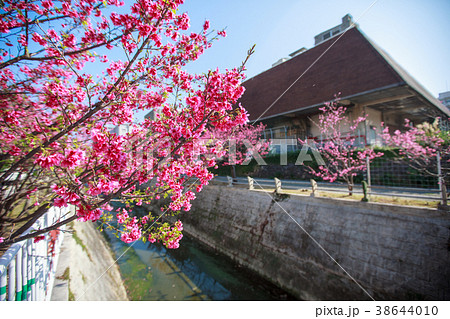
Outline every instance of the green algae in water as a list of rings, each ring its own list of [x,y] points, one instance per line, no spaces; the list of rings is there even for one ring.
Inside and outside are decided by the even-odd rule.
[[[192,239],[185,235],[182,240],[180,248],[174,250],[166,249],[162,245],[145,243],[138,241],[131,244],[125,244],[113,235],[110,231],[105,230],[104,234],[116,256],[128,295],[129,300],[147,300],[151,301],[168,300],[296,300],[293,296],[273,285],[254,273],[242,267],[196,240]],[[137,206],[135,210],[141,210]]]
[[[122,255],[128,248],[128,250],[118,261],[118,262],[122,276],[129,300],[143,300],[142,298],[147,295],[152,288],[152,273],[148,271],[147,265],[143,264],[139,257],[133,249],[125,246],[122,246],[118,251],[118,256]]]
[[[168,250],[156,244],[151,245],[140,242],[136,242],[132,245],[125,244],[112,237],[112,243],[116,256],[120,256],[127,250],[118,262],[127,291],[130,300],[227,300],[293,300],[293,297],[259,277],[233,263],[229,262],[222,256],[185,236],[182,247],[176,250]]]

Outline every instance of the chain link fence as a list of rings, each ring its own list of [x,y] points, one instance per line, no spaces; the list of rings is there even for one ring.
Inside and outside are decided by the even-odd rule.
[[[366,169],[362,174],[363,179],[373,186],[387,186],[411,188],[439,189],[438,169],[438,162],[436,158],[431,165],[425,169],[433,174],[426,173],[409,165],[407,161],[397,160],[399,159],[385,158],[381,157],[376,159],[371,162],[367,162]],[[450,169],[450,163],[445,160],[441,160],[441,170],[445,172]]]
[[[442,205],[447,206],[447,189],[450,189],[449,181],[450,165],[450,157],[447,153],[439,159],[434,156],[426,169],[427,173],[411,166],[408,161],[399,159],[387,154],[366,163],[366,169],[358,174],[354,179],[352,194],[364,194],[362,182],[366,182],[368,186],[367,195],[394,197],[422,200],[438,200]],[[349,193],[347,184],[338,181],[331,183],[314,176],[307,166],[290,163],[283,165],[269,163],[239,175],[255,178],[259,184],[271,188],[275,188],[274,177],[283,181],[283,189],[300,189],[310,188],[310,179],[315,180],[318,184],[320,190],[336,193]],[[244,176],[235,180],[234,185],[246,185],[247,181]],[[439,171],[443,182],[439,183]],[[228,172],[223,175],[228,175]]]

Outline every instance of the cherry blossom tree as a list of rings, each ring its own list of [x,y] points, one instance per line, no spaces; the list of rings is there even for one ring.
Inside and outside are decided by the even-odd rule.
[[[159,241],[170,248],[178,248],[183,223],[179,221],[172,225],[161,222],[160,213],[151,212],[146,216],[135,216],[133,206],[151,202],[163,196],[170,198],[169,211],[189,210],[196,193],[214,177],[207,169],[216,165],[215,158],[205,158],[202,154],[222,154],[212,145],[204,142],[205,134],[227,132],[248,122],[247,112],[236,102],[245,90],[241,85],[245,62],[238,68],[221,73],[216,69],[199,75],[189,74],[182,68],[189,62],[195,60],[219,37],[226,35],[224,31],[212,32],[207,20],[199,32],[189,32],[189,16],[177,10],[184,0],[138,0],[125,8],[122,1],[69,0],[19,1],[5,0],[1,9],[0,24],[0,97],[1,101],[0,156],[0,248],[31,237],[41,238],[42,234],[75,220],[100,222],[108,228],[117,223],[116,231],[123,241],[130,242],[140,239]],[[22,234],[53,205],[59,207],[74,205],[77,213],[51,226],[26,235]],[[157,117],[135,125],[132,118],[136,113],[153,110]],[[121,136],[111,133],[111,127],[122,124],[130,124],[130,132]],[[124,202],[126,206],[115,211],[108,203],[113,199]]]
[[[397,159],[403,160],[413,169],[426,175],[435,177],[440,184],[443,194],[442,198],[444,205],[447,205],[446,181],[450,172],[448,167],[443,166],[439,172],[437,163],[443,159],[449,161],[450,147],[450,133],[447,131],[442,131],[439,127],[439,117],[432,123],[425,122],[414,126],[409,119],[405,119],[404,131],[397,130],[391,134],[388,125],[384,127],[381,136],[385,144],[391,147]]]
[[[221,165],[230,166],[232,179],[236,179],[236,165],[245,165],[249,163],[252,158],[256,159],[257,161],[261,161],[263,156],[267,154],[271,142],[262,138],[266,126],[261,123],[257,125],[246,124],[234,127],[227,131],[218,131],[210,132],[211,140],[215,143],[215,147],[222,149],[222,155],[219,159]]]
[[[324,161],[324,165],[319,165],[317,168],[309,167],[312,174],[327,181],[333,182],[337,180],[340,180],[348,184],[349,195],[352,195],[354,181],[354,177],[360,172],[366,170],[366,162],[367,158],[371,160],[384,154],[376,151],[364,145],[358,145],[357,140],[357,128],[360,123],[364,123],[366,116],[360,116],[352,121],[346,113],[347,109],[345,106],[339,105],[339,100],[337,97],[333,102],[325,103],[324,107],[320,108],[319,121],[315,124],[320,131],[321,139],[314,143],[318,149]],[[308,140],[299,140],[300,143],[304,145],[312,142]]]

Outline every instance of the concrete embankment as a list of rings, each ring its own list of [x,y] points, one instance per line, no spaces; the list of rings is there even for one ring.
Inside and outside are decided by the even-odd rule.
[[[52,300],[80,300],[101,301],[128,300],[127,296],[118,267],[113,257],[113,253],[102,235],[95,229],[95,225],[90,222],[80,222],[76,221],[68,227],[68,231],[65,235],[58,263],[55,282],[52,294]]]
[[[366,300],[371,298],[389,300],[450,300],[450,294],[450,219],[449,215],[436,210],[321,198],[312,198],[308,196],[281,195],[272,200],[268,193],[218,186],[207,186],[193,203],[192,210],[179,216],[184,222],[185,232],[232,258],[241,264],[255,271],[277,285],[304,300]]]

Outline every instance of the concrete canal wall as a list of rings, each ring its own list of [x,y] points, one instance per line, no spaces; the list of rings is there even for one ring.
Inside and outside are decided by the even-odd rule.
[[[222,186],[208,186],[197,196],[191,211],[180,215],[187,233],[227,255],[243,265],[255,271],[284,289],[304,300],[370,300],[369,293],[374,299],[401,300],[450,300],[450,214],[430,209],[412,208],[389,205],[291,195],[279,195],[274,202],[268,193]],[[342,269],[330,257],[335,259]],[[350,277],[358,282],[361,288]]]
[[[119,301],[128,300],[127,294],[124,286],[122,280],[118,265],[115,262],[114,254],[110,249],[108,244],[92,222],[84,222],[74,221],[69,228],[70,232],[66,233],[62,246],[56,272],[56,278],[51,300],[60,301],[74,300],[87,301]]]

